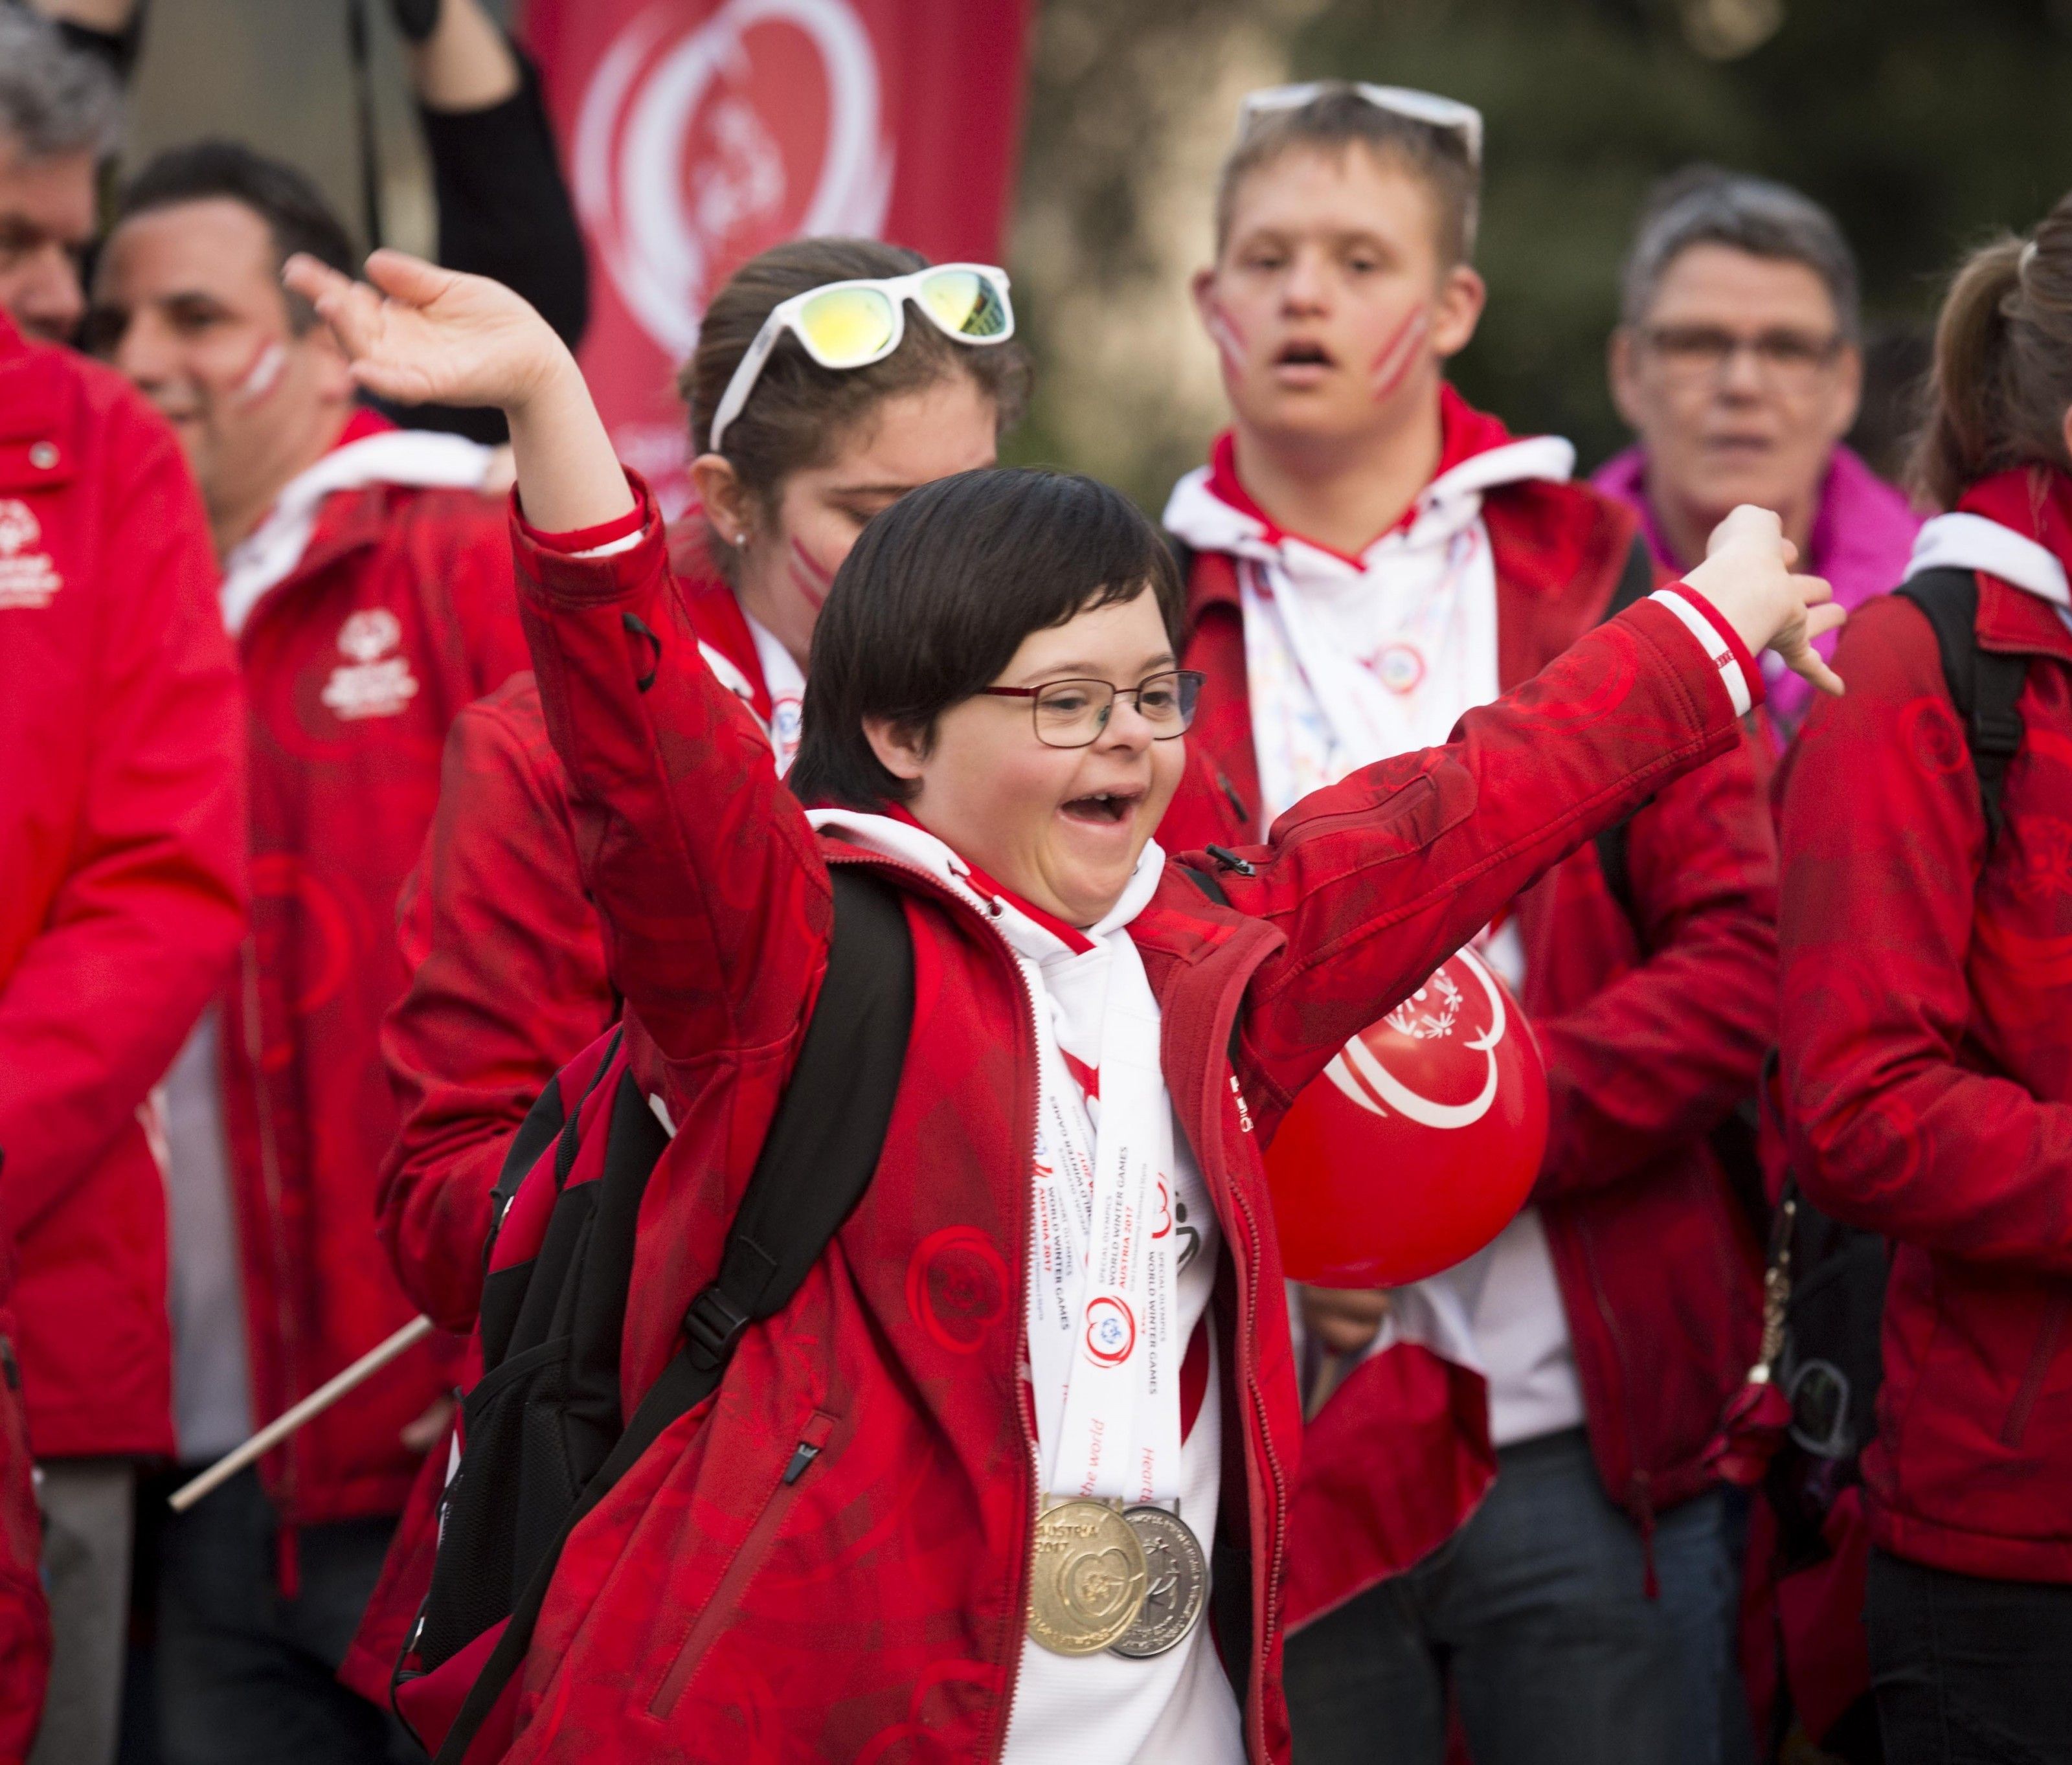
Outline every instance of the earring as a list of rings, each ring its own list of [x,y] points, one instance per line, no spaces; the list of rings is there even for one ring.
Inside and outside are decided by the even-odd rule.
[[[731,537],[730,543],[736,549],[745,549],[748,543],[750,536],[746,529],[736,532]]]

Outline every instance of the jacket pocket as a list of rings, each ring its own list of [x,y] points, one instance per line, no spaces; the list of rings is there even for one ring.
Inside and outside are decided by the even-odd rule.
[[[805,1479],[826,1448],[837,1419],[824,1410],[814,1411],[773,1479],[758,1511],[684,1640],[675,1654],[648,1708],[651,1716],[667,1720],[713,1643],[733,1615],[746,1587],[767,1556]]]
[[[2000,1434],[2000,1444],[2011,1451],[2018,1450],[2056,1354],[2069,1310],[2072,1312],[2072,1294],[2061,1291],[2052,1298],[2044,1309],[2031,1361],[2008,1412]]]

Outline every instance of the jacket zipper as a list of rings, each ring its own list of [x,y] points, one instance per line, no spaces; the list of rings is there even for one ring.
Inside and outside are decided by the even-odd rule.
[[[713,1637],[732,1615],[742,1590],[760,1565],[790,1508],[804,1474],[822,1454],[835,1426],[835,1418],[824,1411],[814,1412],[775,1483],[770,1488],[758,1513],[675,1657],[649,1705],[649,1714],[666,1722],[709,1650]]]
[[[293,1290],[290,1257],[286,1238],[283,1185],[273,1114],[262,1060],[263,1025],[255,944],[249,938],[243,946],[240,959],[243,983],[240,990],[241,1041],[253,1088],[262,1175],[268,1199],[269,1232],[273,1253],[276,1310],[290,1401],[294,1401],[302,1356],[291,1293]],[[280,1492],[284,1506],[292,1508],[297,1495],[298,1446],[290,1443],[283,1450],[284,1472]],[[247,1346],[247,1383],[251,1380],[250,1347]]]
[[[1023,1379],[1022,1368],[1031,1364],[1027,1323],[1032,1174],[1034,1148],[1040,1128],[1040,1084],[1034,1077],[1041,1032],[1034,993],[1019,965],[1009,955],[1008,958],[1027,1009],[1026,1019],[1032,1033],[1026,1115],[1030,1133],[1018,1168],[1016,1216],[1019,1229],[1016,1352],[1013,1375],[1018,1415],[1026,1444],[1030,1487],[1028,1533],[1016,1556],[1014,1598],[1009,1611],[1024,1616],[1024,1623],[1013,1641],[1008,1689],[997,1733],[985,1755],[996,1761],[1002,1757],[1019,1687],[1019,1668],[1024,1650],[1031,1553],[1041,1513],[1042,1496],[1039,1450],[1029,1380]]]
[[[1240,1340],[1239,1377],[1251,1396],[1255,1422],[1272,1483],[1276,1516],[1287,1512],[1285,1478],[1273,1446],[1252,1357],[1257,1328],[1257,1281],[1248,1273],[1246,1277],[1245,1329]],[[1264,1729],[1263,1698],[1251,1694],[1256,1672],[1263,1687],[1264,1664],[1269,1656],[1279,1611],[1278,1597],[1283,1562],[1283,1527],[1275,1526],[1270,1553],[1264,1617],[1255,1650],[1255,1662],[1247,1663],[1248,1695],[1256,1759],[1263,1761],[1269,1757]],[[1233,1183],[1226,1186],[1244,1220],[1255,1254],[1260,1240],[1256,1219],[1241,1190]]]

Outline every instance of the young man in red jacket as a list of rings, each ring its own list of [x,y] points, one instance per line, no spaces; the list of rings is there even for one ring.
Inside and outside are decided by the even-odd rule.
[[[162,1179],[153,1153],[151,1089],[228,966],[243,927],[242,733],[235,676],[213,606],[214,569],[201,507],[166,426],[113,374],[22,335],[69,333],[82,307],[73,253],[92,224],[93,167],[116,115],[113,92],[93,63],[64,49],[50,26],[0,10],[0,751],[13,763],[0,822],[0,1255],[18,1260],[11,1354],[0,1353],[0,1412],[25,1406],[39,1463],[51,1624],[46,1629],[18,1416],[0,1434],[0,1762],[21,1759],[43,1702],[42,1661],[56,1633],[50,1694],[34,1757],[51,1765],[105,1765],[114,1751],[127,1604],[134,1463],[171,1446]]]
[[[296,172],[228,143],[206,143],[161,155],[126,188],[96,280],[92,340],[173,419],[203,489],[222,564],[221,615],[235,638],[249,701],[255,932],[240,975],[181,1054],[168,1080],[180,1458],[206,1463],[323,1382],[413,1317],[374,1232],[378,1169],[397,1121],[376,1047],[380,1021],[405,983],[393,933],[397,891],[419,853],[439,786],[441,745],[458,711],[524,664],[501,506],[479,494],[489,455],[458,438],[401,432],[356,405],[344,362],[306,306],[281,289],[279,266],[291,249],[348,265],[351,245],[312,186]],[[419,1349],[298,1434],[281,1453],[168,1526],[158,1651],[164,1746],[170,1761],[371,1759],[396,1744],[383,1716],[333,1681],[417,1467],[416,1430],[443,1389],[431,1352]]]
[[[1440,1760],[1450,1688],[1478,1760],[1704,1761],[1717,1758],[1736,1579],[1725,1513],[1700,1461],[1721,1409],[1756,1347],[1756,1247],[1705,1138],[1752,1088],[1774,1020],[1774,849],[1750,745],[1661,791],[1626,827],[1630,899],[1618,898],[1588,846],[1515,902],[1484,942],[1531,1018],[1549,1070],[1553,1131],[1532,1203],[1485,1254],[1396,1310],[1453,1316],[1453,1352],[1480,1364],[1498,1472],[1491,1491],[1457,1536],[1414,1567],[1353,1543],[1381,1529],[1298,1496],[1290,1582],[1330,1589],[1290,1614],[1288,1685],[1298,1747],[1310,1760]],[[1479,170],[1480,117],[1429,94],[1335,84],[1254,95],[1220,186],[1216,261],[1196,281],[1199,312],[1219,352],[1235,424],[1169,502],[1166,527],[1191,554],[1190,664],[1208,676],[1183,788],[1161,834],[1172,848],[1254,841],[1299,797],[1375,760],[1444,739],[1463,714],[1529,677],[1601,619],[1624,576],[1643,593],[1652,582],[1631,515],[1569,479],[1573,450],[1552,438],[1517,440],[1445,385],[1444,365],[1473,335],[1485,291],[1470,263]],[[1365,1504],[1411,1458],[1383,1368],[1371,1360],[1345,1380],[1305,1463],[1305,1490],[1323,1483],[1331,1454],[1358,1462],[1329,1482]],[[1312,1295],[1312,1323],[1355,1355],[1388,1343],[1337,1302]]]

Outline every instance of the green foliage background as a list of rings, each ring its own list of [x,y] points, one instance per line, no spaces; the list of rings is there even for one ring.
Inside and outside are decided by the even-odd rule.
[[[1162,151],[1207,45],[1226,40],[1266,79],[1342,75],[1430,88],[1475,102],[1488,118],[1488,161],[1480,264],[1493,290],[1488,315],[1456,372],[1463,390],[1521,427],[1568,434],[1593,463],[1624,441],[1602,381],[1604,338],[1615,316],[1617,269],[1637,208],[1654,179],[1696,158],[1758,171],[1794,183],[1836,212],[1861,257],[1875,368],[1864,440],[1889,461],[1899,424],[1890,402],[1918,360],[1943,274],[1962,249],[2000,228],[2026,228],[2072,183],[2072,0],[1042,0],[1030,103],[1022,206],[1063,208],[1072,224],[1044,234],[1045,262],[1024,262],[1029,228],[1018,233],[1016,267],[1038,291],[1072,281],[1105,282],[1121,304],[1149,297],[1147,277],[1184,270],[1145,261],[1146,202],[1171,200],[1142,174]],[[1175,472],[1200,457],[1202,421],[1146,398],[1113,414],[1124,437],[1098,437],[1099,465],[1155,508]],[[1083,420],[1057,407],[1085,386],[1053,371],[1085,338],[1058,334],[1059,302],[1031,298],[1026,310],[1040,372],[1036,404],[1015,456],[1076,463],[1091,447]],[[1050,262],[1068,232],[1070,264]]]

